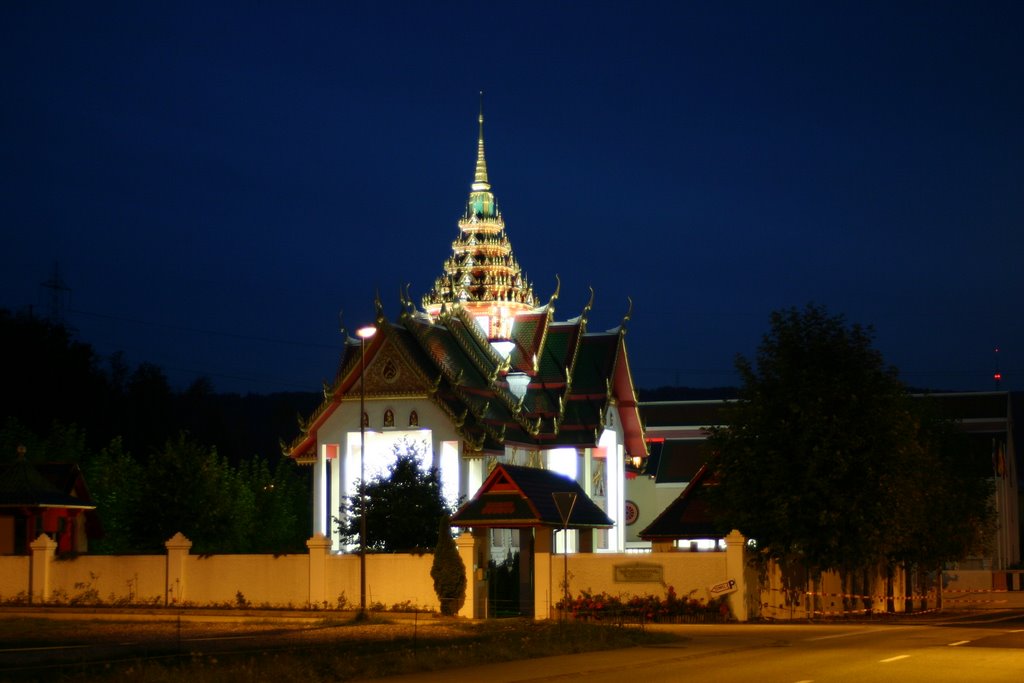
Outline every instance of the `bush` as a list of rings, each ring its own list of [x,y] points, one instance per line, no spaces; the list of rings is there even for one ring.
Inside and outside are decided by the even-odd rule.
[[[614,596],[604,592],[594,594],[584,590],[575,598],[563,599],[556,603],[556,610],[569,613],[576,619],[624,619],[670,623],[691,621],[708,622],[727,621],[731,615],[727,601],[724,597],[706,601],[693,597],[695,590],[683,599],[678,596],[673,587],[669,586],[664,598],[652,595],[628,596]]]

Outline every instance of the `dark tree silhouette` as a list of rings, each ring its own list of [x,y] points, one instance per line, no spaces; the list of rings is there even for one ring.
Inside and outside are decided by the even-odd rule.
[[[396,458],[387,475],[380,475],[365,484],[367,519],[367,547],[373,551],[390,552],[425,551],[437,545],[439,520],[451,512],[442,494],[440,477],[436,468],[422,469],[414,443],[396,444],[394,451]],[[359,544],[360,522],[360,500],[357,494],[346,499],[340,520],[336,518],[344,542],[353,545]]]

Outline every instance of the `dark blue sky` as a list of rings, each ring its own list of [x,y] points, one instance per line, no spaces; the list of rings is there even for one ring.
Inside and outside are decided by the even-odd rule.
[[[876,345],[912,386],[989,390],[998,345],[1004,388],[1024,389],[1024,279],[1018,266],[1024,246],[1024,2],[889,2],[557,2],[131,3],[9,2],[0,7],[2,284],[0,307],[47,309],[46,280],[56,262],[71,290],[67,319],[98,351],[159,363],[178,387],[204,374],[222,391],[316,390],[334,371],[339,351],[338,312],[351,330],[372,318],[374,292],[379,289],[390,317],[398,313],[398,289],[408,282],[417,301],[441,271],[472,181],[478,91],[484,89],[489,173],[514,249],[543,301],[562,280],[558,318],[574,317],[596,289],[591,330],[615,326],[634,300],[628,343],[638,386],[732,384],[735,353],[752,354],[774,309],[816,302],[876,330]]]

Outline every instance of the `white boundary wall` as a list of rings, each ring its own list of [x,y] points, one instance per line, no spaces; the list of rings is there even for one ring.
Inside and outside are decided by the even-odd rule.
[[[56,557],[56,544],[44,535],[32,543],[30,556],[0,556],[0,602],[29,602],[39,604],[179,605],[319,609],[356,608],[359,604],[359,555],[331,554],[331,540],[319,534],[307,541],[308,553],[284,555],[191,555],[191,542],[179,533],[166,543],[166,555],[79,556],[65,559]],[[770,570],[763,586],[746,561],[745,540],[737,531],[727,537],[725,552],[657,552],[637,554],[575,553],[567,557],[551,553],[551,543],[539,537],[534,554],[534,613],[539,620],[553,616],[561,595],[567,567],[570,595],[606,593],[623,598],[650,595],[664,597],[670,585],[679,597],[703,600],[726,594],[734,618],[806,619],[811,611],[823,615],[843,610],[842,589],[835,576],[825,576],[812,595],[793,596],[793,605],[781,592],[781,578]],[[439,610],[430,573],[433,555],[380,555],[367,555],[367,604],[369,608]],[[947,607],[1024,604],[1024,575],[1002,580],[1016,588],[1006,591],[992,571],[946,571],[944,597]],[[489,536],[464,533],[456,540],[469,583],[460,616],[481,617],[485,612],[485,572],[474,562],[487,557],[481,545]],[[903,612],[902,575],[895,579],[895,610]],[[875,609],[885,609],[882,596],[875,596]]]

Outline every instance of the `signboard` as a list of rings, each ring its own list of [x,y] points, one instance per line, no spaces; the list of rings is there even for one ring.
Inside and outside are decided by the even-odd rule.
[[[736,591],[737,589],[735,580],[729,580],[708,587],[708,592],[713,596],[718,596],[728,594]]]
[[[626,564],[614,565],[613,570],[613,580],[618,583],[645,583],[649,582],[658,583],[663,583],[664,577],[663,566],[659,564],[647,563],[635,563],[631,564]]]

